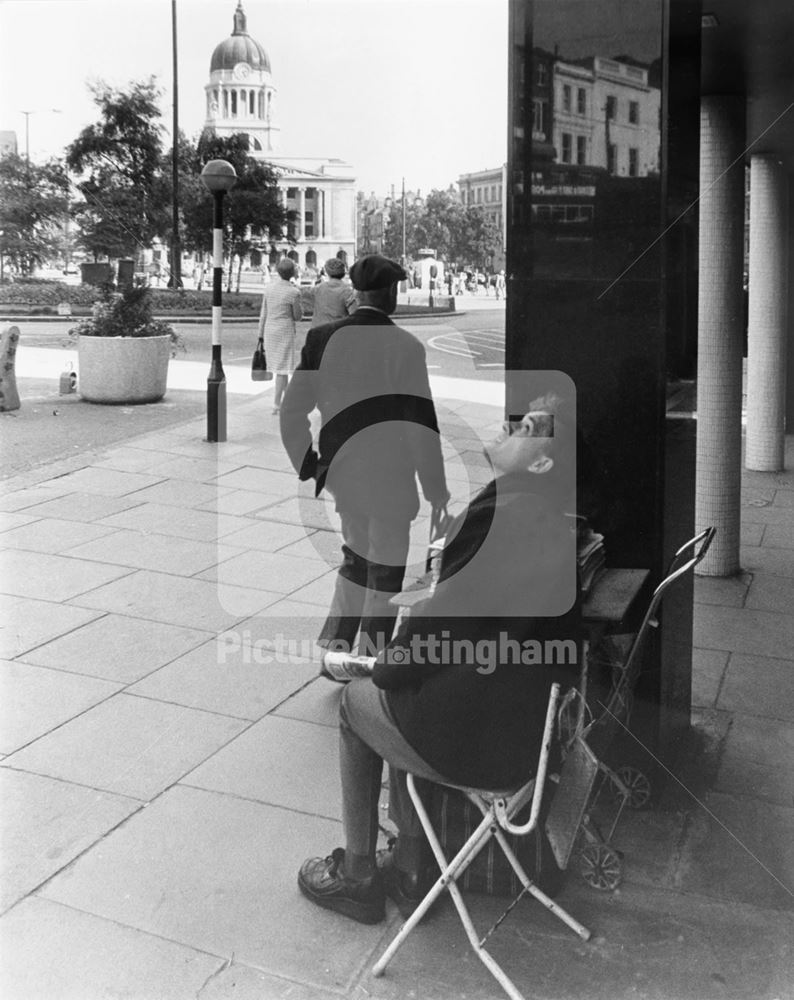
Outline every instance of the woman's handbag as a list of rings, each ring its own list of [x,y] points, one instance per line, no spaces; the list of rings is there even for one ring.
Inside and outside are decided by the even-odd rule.
[[[272,372],[267,370],[267,364],[263,338],[260,335],[252,358],[251,375],[253,381],[265,381],[272,380],[273,376]]]

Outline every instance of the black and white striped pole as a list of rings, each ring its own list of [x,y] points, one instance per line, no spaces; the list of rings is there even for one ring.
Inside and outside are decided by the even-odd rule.
[[[233,165],[225,160],[211,160],[204,167],[201,174],[202,181],[213,197],[213,286],[212,309],[212,357],[210,371],[207,382],[207,442],[226,442],[226,382],[222,364],[222,292],[223,270],[223,197],[236,184],[237,177]]]

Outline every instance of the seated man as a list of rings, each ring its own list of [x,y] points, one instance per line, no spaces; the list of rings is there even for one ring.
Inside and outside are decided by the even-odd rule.
[[[553,681],[575,682],[579,617],[576,582],[575,539],[565,512],[575,460],[574,432],[561,418],[557,402],[504,425],[503,433],[486,449],[495,479],[478,494],[450,528],[435,592],[403,625],[375,661],[372,676],[353,680],[344,690],[340,706],[340,763],[346,848],[304,862],[298,877],[300,890],[315,903],[367,924],[383,920],[387,894],[407,916],[426,893],[420,874],[424,868],[426,840],[407,791],[405,772],[422,779],[493,789],[515,788],[531,777],[538,758],[550,688]],[[399,831],[393,853],[376,851],[383,760],[390,764],[390,813]],[[567,669],[554,662],[561,648],[568,650]]]

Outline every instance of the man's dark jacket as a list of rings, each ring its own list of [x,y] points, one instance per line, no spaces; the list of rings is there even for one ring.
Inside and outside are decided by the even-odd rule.
[[[502,476],[484,488],[451,526],[435,594],[416,608],[375,663],[373,682],[386,691],[387,703],[403,736],[432,767],[453,782],[486,788],[505,788],[519,784],[535,771],[551,683],[557,679],[567,686],[577,681],[577,663],[561,664],[560,646],[548,646],[547,640],[571,641],[566,648],[578,659],[580,611],[576,581],[575,548],[570,519],[564,516],[546,488],[544,477],[527,473]],[[484,666],[467,657],[458,657],[458,662],[428,663],[428,652],[416,648],[414,636],[493,643],[497,650],[501,635],[518,643],[535,639],[543,651],[541,663],[520,663],[514,655]],[[515,616],[516,598],[526,598],[527,616]],[[499,609],[509,609],[511,617],[499,617]]]
[[[347,318],[309,330],[299,364],[283,398],[280,416],[282,441],[301,480],[316,479],[318,494],[326,485],[335,498],[337,509],[358,510],[369,514],[415,516],[419,508],[415,476],[419,478],[426,499],[443,503],[447,496],[437,421],[428,380],[424,346],[416,337],[394,324],[384,312],[361,306]],[[308,416],[316,406],[320,412],[319,454],[314,450]]]

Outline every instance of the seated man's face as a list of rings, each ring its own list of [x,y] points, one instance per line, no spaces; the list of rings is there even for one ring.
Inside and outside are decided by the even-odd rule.
[[[484,453],[489,460],[496,475],[501,475],[518,472],[541,474],[550,470],[553,465],[551,454],[551,444],[553,440],[553,415],[545,411],[529,411],[518,421],[506,421],[502,426],[502,432],[490,443],[484,446]]]

